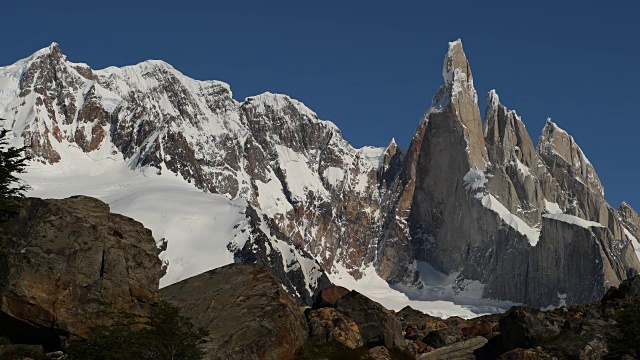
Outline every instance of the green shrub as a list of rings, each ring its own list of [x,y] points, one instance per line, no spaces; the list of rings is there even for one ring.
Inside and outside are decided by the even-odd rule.
[[[390,355],[392,360],[414,360],[415,356],[409,353],[408,352],[398,348],[391,348],[393,349],[389,349]]]
[[[75,342],[69,345],[68,352],[70,359],[79,360],[109,360],[113,359],[126,360],[168,360],[172,359],[191,360],[199,360],[205,355],[199,346],[208,334],[205,329],[196,329],[191,320],[181,315],[178,308],[165,302],[163,302],[150,313],[150,321],[144,325],[142,329],[134,330],[132,325],[111,327],[97,327],[91,330],[87,340]]]
[[[43,360],[46,358],[42,351],[39,351],[25,347],[20,346],[16,346],[0,354],[0,360],[22,360],[25,358],[29,358],[35,360]]]
[[[4,337],[0,337],[0,345],[6,345],[11,344],[11,342],[8,338]]]
[[[318,360],[322,359],[331,360],[368,360],[372,359],[368,355],[366,347],[363,347],[355,349],[351,349],[341,344],[335,343],[325,343],[321,344],[307,345],[301,348],[296,355],[296,360]]]
[[[295,359],[300,360],[368,360],[372,359],[368,352],[368,348],[362,347],[355,349],[351,349],[339,343],[325,343],[321,344],[306,345],[297,352]],[[389,352],[392,360],[412,360],[416,357],[398,348],[391,348]]]
[[[619,359],[625,356],[629,356],[636,359],[640,358],[640,304],[635,304],[617,313],[616,318],[617,324],[607,339],[607,344],[608,352],[607,359]]]

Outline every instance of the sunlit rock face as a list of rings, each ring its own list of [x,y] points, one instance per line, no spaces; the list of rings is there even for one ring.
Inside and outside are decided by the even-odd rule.
[[[424,285],[414,261],[425,261],[444,274],[458,274],[454,285],[460,292],[479,285],[483,297],[505,299],[537,306],[543,306],[582,302],[599,298],[609,286],[618,284],[640,268],[632,242],[633,212],[623,205],[617,212],[604,199],[604,190],[593,167],[573,138],[549,120],[535,148],[521,117],[501,103],[498,94],[492,90],[488,95],[483,132],[470,67],[460,42],[450,43],[443,67],[444,82],[418,127],[404,160],[403,167],[383,199],[387,201],[381,208],[387,209],[377,264],[378,272],[392,282],[413,283],[417,289]]]

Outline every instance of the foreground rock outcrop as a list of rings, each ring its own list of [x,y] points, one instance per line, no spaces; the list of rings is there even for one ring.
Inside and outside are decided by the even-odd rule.
[[[339,343],[351,349],[355,349],[364,346],[363,341],[358,324],[348,316],[333,308],[321,308],[319,309],[310,311],[307,316],[310,330],[310,341],[317,344],[326,343]]]
[[[108,205],[96,199],[82,196],[77,196],[65,199],[47,199],[28,198],[21,200],[21,213],[6,224],[0,266],[0,335],[4,333],[13,340],[19,342],[24,338],[54,348],[60,346],[60,337],[83,337],[91,327],[99,325],[107,326],[136,317],[144,318],[152,305],[158,302],[158,286],[161,265],[151,232],[140,223],[128,217],[111,213]]]
[[[371,347],[382,345],[388,348],[403,346],[405,343],[402,334],[402,325],[395,315],[378,303],[355,291],[351,291],[336,302],[336,307],[354,320],[359,327],[360,333],[366,346]]]
[[[282,360],[293,359],[296,352],[308,339],[308,326],[302,310],[274,279],[267,269],[260,265],[247,263],[236,263],[198,275],[162,289],[160,293],[163,298],[181,309],[183,314],[191,318],[196,326],[205,328],[211,332],[208,341],[202,345],[207,354],[205,359],[239,359]]]

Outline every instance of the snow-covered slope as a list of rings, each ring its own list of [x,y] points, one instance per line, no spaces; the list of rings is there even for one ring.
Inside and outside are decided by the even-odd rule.
[[[201,273],[239,260],[237,249],[242,249],[251,239],[252,223],[247,214],[247,201],[242,198],[230,199],[222,195],[203,192],[177,175],[167,172],[159,174],[151,167],[133,170],[120,155],[100,157],[97,153],[86,154],[76,147],[67,146],[62,161],[53,165],[34,162],[22,177],[32,188],[28,195],[46,198],[63,198],[74,195],[85,195],[98,198],[109,204],[113,212],[131,217],[141,222],[152,231],[159,246],[166,240],[166,249],[158,255],[168,267],[159,284],[163,287]],[[329,277],[333,283],[358,291],[379,302],[389,309],[399,310],[408,305],[432,315],[443,317],[458,316],[469,318],[506,309],[510,304],[466,297],[464,293],[458,297],[452,289],[441,291],[437,295],[420,293],[412,288],[394,288],[378,275],[372,265],[361,269],[362,276],[356,280],[346,268],[338,263]],[[286,270],[302,268],[308,292],[312,295],[321,278],[322,270],[315,260],[307,257],[293,246],[272,236],[270,250],[280,253]]]
[[[67,146],[77,147],[87,154],[104,153],[120,154],[133,170],[152,166],[159,173],[174,173],[203,190],[233,198],[240,197],[275,220],[275,226],[299,246],[305,248],[318,259],[328,271],[336,261],[353,270],[373,261],[375,240],[379,227],[378,210],[380,199],[378,188],[378,171],[386,149],[372,148],[355,149],[344,140],[334,123],[318,119],[317,115],[302,103],[285,95],[266,93],[239,102],[233,99],[229,85],[218,81],[200,81],[189,78],[162,61],[146,61],[136,65],[95,71],[86,65],[69,62],[55,43],[23,60],[0,69],[0,118],[8,119],[3,126],[12,128],[16,146],[25,144],[38,160],[51,165],[64,161]],[[357,244],[357,256],[345,253],[342,259],[335,259],[336,250],[348,244]]]
[[[159,284],[163,287],[212,269],[240,260],[239,253],[244,247],[251,248],[257,235],[262,236],[280,257],[289,260],[280,276],[284,286],[295,296],[307,300],[312,297],[319,282],[327,281],[320,265],[305,252],[259,228],[264,226],[261,222],[250,218],[246,213],[250,206],[244,198],[230,199],[221,195],[204,192],[175,174],[166,171],[160,174],[154,168],[146,167],[132,170],[130,164],[119,154],[93,152],[88,154],[70,144],[62,144],[65,151],[61,161],[52,165],[32,162],[28,172],[21,176],[32,188],[28,195],[47,198],[62,198],[74,195],[84,195],[96,197],[108,203],[113,211],[136,219],[152,230],[159,247],[166,247],[159,255],[164,264],[165,273]],[[296,283],[295,277],[303,274],[304,284]],[[104,143],[105,148],[112,146],[108,141]]]

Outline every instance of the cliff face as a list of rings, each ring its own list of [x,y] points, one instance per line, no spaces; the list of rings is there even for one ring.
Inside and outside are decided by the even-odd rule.
[[[603,187],[594,168],[573,138],[549,120],[536,146],[518,114],[501,103],[496,91],[489,92],[484,124],[481,118],[471,68],[460,41],[450,43],[442,71],[444,82],[419,124],[407,151],[400,150],[394,140],[385,148],[352,148],[332,122],[324,121],[303,104],[285,95],[265,93],[237,102],[225,82],[192,80],[162,61],[148,61],[132,66],[95,70],[86,65],[69,62],[55,43],[26,59],[0,69],[0,117],[10,119],[4,125],[12,130],[15,145],[25,144],[37,161],[64,169],[78,165],[72,163],[82,156],[88,159],[115,159],[131,170],[176,175],[201,190],[231,198],[246,198],[247,209],[237,227],[239,233],[224,244],[235,260],[265,264],[299,302],[309,304],[314,294],[328,284],[332,274],[345,273],[357,279],[371,266],[387,281],[420,288],[425,285],[418,270],[423,261],[439,272],[455,277],[456,292],[474,283],[482,296],[542,306],[593,299],[640,269],[638,261],[640,226],[637,213],[624,203],[617,211],[605,201]],[[166,270],[171,276],[179,264],[169,263]],[[167,252],[175,251],[170,238]]]
[[[551,121],[547,122],[536,148],[519,116],[501,103],[495,90],[489,93],[483,133],[469,64],[459,41],[450,44],[444,63],[443,77],[445,82],[438,92],[418,128],[406,156],[403,169],[389,188],[388,203],[381,208],[391,210],[384,227],[377,265],[379,272],[393,282],[413,283],[419,288],[423,285],[413,261],[424,261],[445,274],[456,273],[460,291],[471,281],[481,282],[483,297],[505,299],[537,306],[588,301],[600,297],[609,286],[616,285],[640,269],[631,228],[636,221],[633,212],[624,205],[617,212],[605,201],[603,188],[593,167],[573,138]]]
[[[123,322],[130,316],[143,318],[147,316],[151,306],[158,301],[158,284],[160,276],[160,262],[151,232],[139,222],[121,215],[110,213],[108,205],[96,199],[85,197],[74,197],[60,200],[23,199],[21,213],[7,224],[4,233],[3,253],[5,260],[0,268],[0,313],[5,321],[14,325],[13,333],[35,333],[46,343],[54,347],[59,335],[83,337],[91,327],[99,325],[110,325]]]

